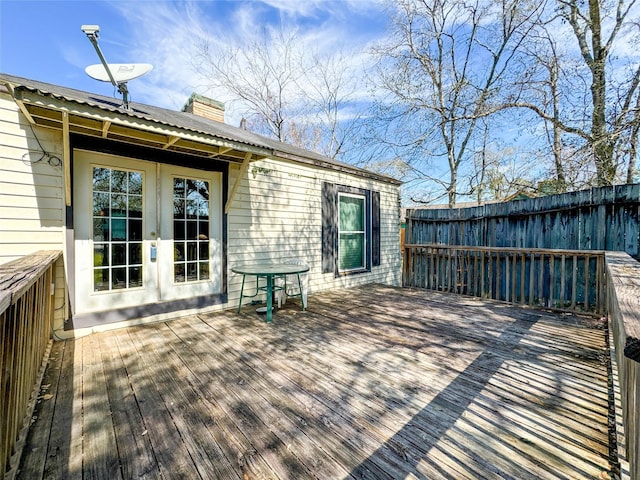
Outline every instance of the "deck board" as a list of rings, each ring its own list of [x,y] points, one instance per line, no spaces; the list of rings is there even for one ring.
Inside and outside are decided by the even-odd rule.
[[[601,319],[546,312],[440,293],[375,285],[310,295],[308,312],[301,312],[293,301],[277,312],[270,326],[247,305],[240,314],[230,311],[190,316],[173,321],[112,331],[54,345],[42,398],[37,408],[18,478],[73,478],[370,479],[567,479],[604,478],[609,470],[607,364],[605,333]]]

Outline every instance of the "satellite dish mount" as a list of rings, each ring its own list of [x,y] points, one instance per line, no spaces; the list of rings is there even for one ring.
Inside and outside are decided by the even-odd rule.
[[[128,81],[141,76],[149,72],[153,67],[149,64],[108,64],[98,44],[99,25],[82,25],[81,30],[85,33],[95,49],[100,59],[101,64],[89,65],[85,70],[88,75],[97,80],[109,82],[115,87],[122,96],[123,100],[123,108],[129,111],[129,94],[127,86]]]

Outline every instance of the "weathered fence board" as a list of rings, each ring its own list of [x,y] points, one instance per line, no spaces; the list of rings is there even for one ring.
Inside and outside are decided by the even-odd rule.
[[[420,209],[408,209],[406,213],[406,231],[405,243],[410,244],[432,244],[501,247],[624,251],[636,258],[640,257],[640,232],[638,220],[640,213],[640,183],[610,187],[604,187],[558,195],[464,208]]]

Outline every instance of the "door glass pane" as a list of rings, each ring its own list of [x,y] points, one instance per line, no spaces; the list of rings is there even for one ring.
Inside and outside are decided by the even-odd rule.
[[[129,265],[142,265],[142,243],[138,243],[131,242],[129,245]]]
[[[93,215],[96,217],[104,217],[110,215],[110,197],[108,193],[100,193],[94,192],[93,197]]]
[[[110,192],[110,186],[111,170],[106,168],[94,168],[93,173],[93,192]]]
[[[133,194],[142,195],[142,174],[139,172],[129,172],[129,187],[128,192],[131,196]]]
[[[173,185],[173,230],[174,250],[174,279],[175,283],[198,281],[209,279],[208,253],[209,249],[209,182],[201,180],[184,178],[174,178]]]
[[[108,220],[104,218],[94,218],[93,223],[93,240],[97,242],[105,241],[109,241],[109,235]]]
[[[93,167],[93,235],[94,245],[93,274],[94,291],[107,291],[119,289],[134,288],[143,286],[142,253],[142,188],[143,176],[141,172],[129,171],[100,167]]]
[[[142,241],[142,220],[129,219],[128,224],[128,240]]]
[[[128,202],[128,216],[132,218],[142,218],[142,195],[129,195]]]

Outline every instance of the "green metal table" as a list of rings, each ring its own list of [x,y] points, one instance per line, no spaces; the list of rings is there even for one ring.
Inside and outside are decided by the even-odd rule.
[[[309,267],[305,265],[278,263],[262,263],[258,264],[244,265],[237,266],[231,269],[232,272],[243,275],[242,285],[241,290],[238,309],[239,314],[243,298],[251,298],[256,296],[263,291],[266,293],[266,323],[272,323],[273,298],[273,293],[278,290],[282,290],[284,287],[274,285],[275,278],[287,277],[285,275],[296,275],[299,287],[302,310],[305,310],[306,307],[302,293],[302,287],[300,274],[309,271]],[[256,292],[252,295],[244,295],[244,289],[245,281],[247,276],[256,276]],[[260,278],[266,278],[266,285],[262,286],[259,285]]]

